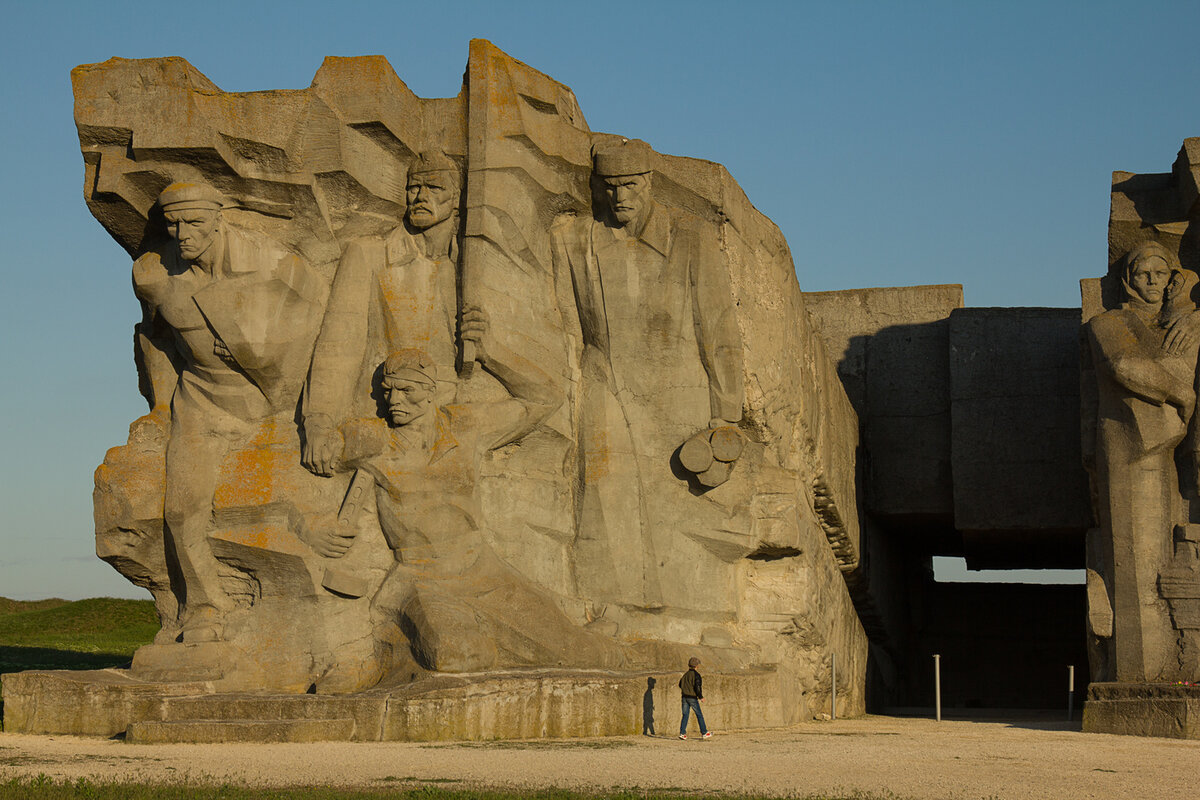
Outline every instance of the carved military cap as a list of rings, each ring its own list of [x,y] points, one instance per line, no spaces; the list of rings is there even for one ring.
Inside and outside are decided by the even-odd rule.
[[[638,139],[621,139],[623,140],[596,145],[593,149],[594,170],[596,174],[605,177],[642,174],[652,172],[655,167],[655,153],[645,141]]]
[[[179,210],[199,208],[208,209],[221,209],[225,204],[225,198],[220,192],[205,184],[186,182],[176,182],[166,187],[160,194],[158,198],[158,203],[163,210]]]
[[[420,153],[409,168],[409,175],[446,171],[458,174],[459,166],[441,150],[433,150]]]
[[[384,378],[392,378],[407,380],[432,386],[437,386],[437,368],[431,356],[423,350],[415,348],[408,348],[392,352],[385,361],[383,367]]]

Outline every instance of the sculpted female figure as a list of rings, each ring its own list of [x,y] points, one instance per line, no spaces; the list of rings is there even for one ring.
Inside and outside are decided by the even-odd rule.
[[[1098,315],[1086,325],[1098,380],[1097,478],[1103,560],[1113,620],[1108,681],[1155,681],[1166,677],[1175,637],[1166,606],[1157,591],[1157,575],[1170,556],[1173,527],[1187,521],[1175,463],[1175,449],[1186,438],[1196,401],[1197,346],[1181,346],[1169,339],[1168,329],[1180,316],[1196,311],[1189,294],[1196,274],[1180,268],[1173,253],[1155,241],[1140,244],[1127,254],[1122,278],[1124,299],[1120,307]]]

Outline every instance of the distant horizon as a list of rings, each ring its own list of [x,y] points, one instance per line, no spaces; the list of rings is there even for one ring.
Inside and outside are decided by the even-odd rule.
[[[130,287],[130,259],[91,215],[82,198],[84,167],[72,121],[71,68],[113,57],[182,56],[226,92],[306,88],[326,55],[381,54],[419,97],[453,97],[460,87],[471,37],[487,38],[511,55],[572,88],[591,129],[645,139],[660,152],[720,162],[787,238],[802,290],[825,291],[887,286],[961,284],[969,307],[1079,307],[1078,280],[1105,272],[1111,172],[1167,173],[1185,137],[1200,135],[1200,106],[1190,100],[1200,79],[1192,38],[1200,25],[1200,4],[1094,2],[980,4],[941,2],[890,5],[789,3],[613,2],[594,8],[543,2],[403,6],[358,2],[233,3],[214,0],[191,15],[141,4],[64,2],[20,5],[9,10],[1,58],[7,70],[0,94],[13,119],[0,134],[10,157],[2,206],[12,291],[5,293],[0,367],[8,379],[2,399],[9,457],[0,468],[0,500],[7,512],[0,538],[0,595],[17,599],[148,598],[95,556],[91,506],[92,476],[108,448],[124,444],[129,423],[145,412],[132,359],[132,327],[140,313]],[[1153,58],[1136,57],[1134,30],[1153,31]]]

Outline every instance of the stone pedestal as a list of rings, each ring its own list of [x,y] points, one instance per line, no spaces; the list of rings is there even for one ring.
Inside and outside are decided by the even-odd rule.
[[[250,741],[423,741],[544,738],[625,735],[647,732],[650,720],[657,735],[675,735],[680,717],[678,675],[590,671],[534,670],[463,676],[433,675],[402,686],[383,687],[352,695],[278,694],[214,694],[210,683],[158,683],[135,680],[126,669],[90,671],[33,671],[3,675],[5,732],[123,737],[131,743]],[[730,674],[705,674],[703,708],[709,727],[718,730],[779,727],[812,718],[829,696],[808,693],[772,669]],[[864,711],[842,705],[838,713],[850,716]]]
[[[1084,732],[1107,733],[1185,739],[1200,739],[1200,686],[1165,683],[1111,683],[1091,683],[1083,714],[1083,728]]]

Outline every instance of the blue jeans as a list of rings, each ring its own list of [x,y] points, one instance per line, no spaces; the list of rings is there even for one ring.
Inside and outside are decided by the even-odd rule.
[[[697,698],[684,696],[682,699],[682,718],[680,728],[680,735],[686,734],[690,711],[694,710],[700,729],[702,735],[707,732],[705,721],[700,706],[700,702]]]

